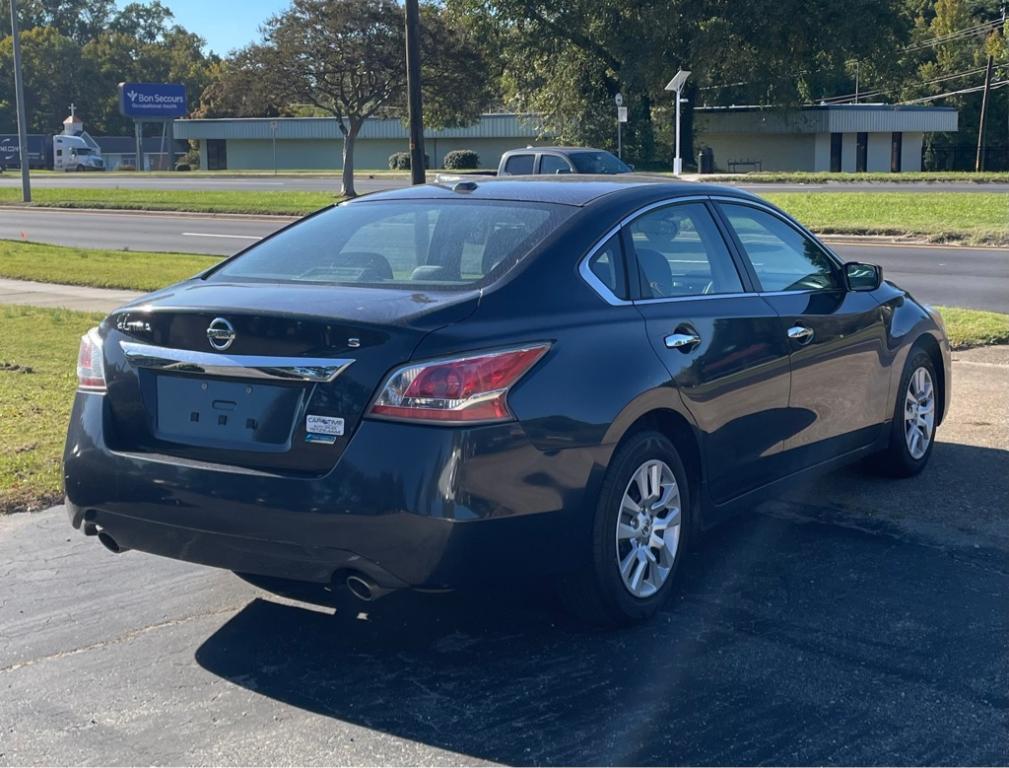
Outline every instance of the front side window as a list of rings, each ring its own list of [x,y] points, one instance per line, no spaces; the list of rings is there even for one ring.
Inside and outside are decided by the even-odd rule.
[[[530,154],[519,154],[510,156],[507,160],[505,165],[504,172],[507,175],[529,175],[533,173],[534,155]]]
[[[779,217],[765,211],[748,206],[731,204],[720,205],[749,259],[764,291],[839,290],[840,283],[836,268],[832,260],[818,244]]]
[[[340,205],[318,214],[255,245],[211,274],[210,279],[373,285],[405,288],[418,284],[435,284],[448,288],[479,284],[496,270],[498,274],[526,254],[573,212],[574,208],[552,204],[440,200],[364,202]]]
[[[554,155],[542,155],[540,161],[540,173],[548,175],[570,173],[572,169],[564,158]]]
[[[744,291],[740,279],[724,240],[707,208],[701,203],[668,206],[642,215],[627,226],[638,268],[642,298],[658,298],[737,293]]]

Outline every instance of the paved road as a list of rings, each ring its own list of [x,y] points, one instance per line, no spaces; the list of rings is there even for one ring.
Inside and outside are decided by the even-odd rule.
[[[680,588],[669,606],[650,624],[617,632],[588,631],[559,614],[544,593],[517,587],[488,595],[395,595],[370,605],[338,598],[334,612],[266,594],[225,573],[137,553],[113,555],[69,528],[63,509],[0,518],[0,764],[480,764],[930,764],[1005,765],[1009,760],[1009,503],[1009,355],[1005,348],[966,356],[955,364],[958,397],[927,472],[916,481],[883,481],[849,469],[716,531],[685,559]]]
[[[281,217],[228,217],[90,212],[37,209],[26,210],[0,209],[0,238],[24,239],[68,245],[140,250],[194,252],[218,255],[229,255],[293,220]],[[1009,249],[936,247],[932,246],[835,244],[834,248],[842,258],[883,264],[886,275],[925,302],[1009,312]]]
[[[225,174],[217,176],[196,176],[183,174],[168,176],[82,174],[46,175],[33,177],[33,184],[39,187],[89,188],[134,188],[138,189],[303,191],[336,192],[340,187],[339,175],[258,175],[254,176],[230,175]],[[748,184],[743,180],[730,182],[735,186],[757,192],[815,191],[822,192],[878,191],[885,192],[926,192],[931,191],[970,192],[1009,192],[1009,183],[978,184],[957,182],[941,183],[864,183],[860,182],[804,184],[790,183],[760,184]],[[357,192],[364,193],[403,186],[408,183],[408,176],[371,176],[362,173],[356,180]],[[20,187],[20,178],[14,174],[0,175],[0,186]],[[433,179],[436,171],[428,176]]]

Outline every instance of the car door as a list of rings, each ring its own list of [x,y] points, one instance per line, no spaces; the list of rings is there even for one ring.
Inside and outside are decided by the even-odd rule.
[[[563,156],[549,153],[544,153],[539,155],[539,165],[537,173],[545,175],[568,174],[574,172],[567,159]]]
[[[721,201],[717,203],[754,283],[781,318],[780,332],[790,347],[791,385],[789,404],[795,423],[806,422],[804,427],[784,441],[791,465],[797,470],[872,443],[890,410],[888,382],[880,364],[886,338],[882,312],[874,293],[847,291],[841,263],[809,235],[777,211],[755,203]]]
[[[632,285],[634,300],[646,322],[648,336],[700,431],[708,490],[715,503],[725,502],[780,476],[779,460],[785,440],[796,427],[788,423],[788,349],[777,314],[755,291],[728,246],[722,230],[709,204],[701,198],[652,206],[624,225],[623,236],[636,284]]]
[[[518,153],[510,155],[506,160],[501,175],[531,175],[534,171],[534,166],[535,154],[531,153]]]

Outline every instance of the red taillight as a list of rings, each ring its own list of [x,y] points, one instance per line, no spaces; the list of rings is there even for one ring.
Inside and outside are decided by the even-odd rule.
[[[435,422],[485,422],[505,421],[513,418],[506,401],[509,388],[523,376],[546,352],[550,345],[544,344],[512,350],[415,364],[398,369],[392,373],[370,409],[370,414],[388,418]]]
[[[97,328],[93,328],[81,337],[77,366],[78,389],[82,391],[97,392],[103,392],[106,388],[102,347],[102,342]]]

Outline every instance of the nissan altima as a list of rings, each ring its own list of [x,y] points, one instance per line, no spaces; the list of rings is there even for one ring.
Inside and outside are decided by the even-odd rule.
[[[522,576],[552,586],[581,615],[604,624],[649,618],[669,596],[683,552],[704,529],[811,474],[859,460],[874,470],[907,477],[925,468],[950,398],[950,351],[940,317],[865,263],[845,263],[788,215],[747,192],[710,185],[659,183],[631,176],[621,180],[580,177],[464,181],[392,191],[345,202],[305,218],[203,273],[116,310],[81,339],[76,396],[64,456],[67,507],[72,523],[116,553],[131,549],[232,570],[246,576],[345,586],[364,600],[404,588],[455,588]]]

